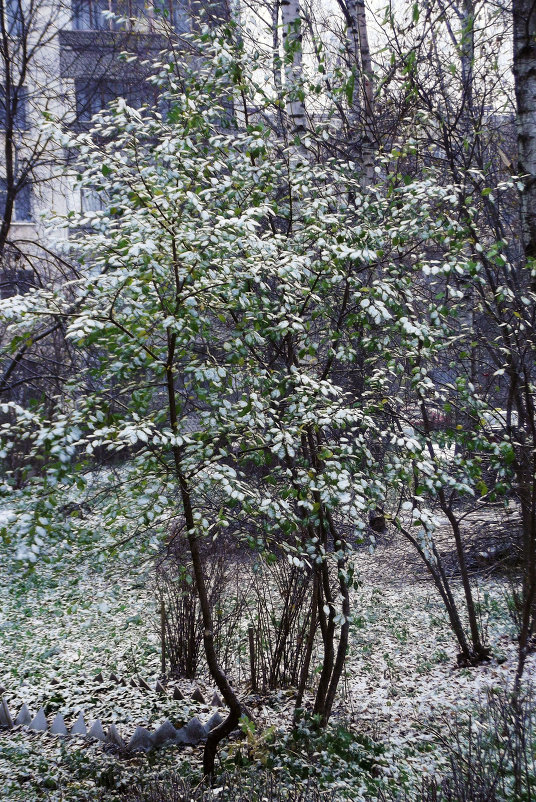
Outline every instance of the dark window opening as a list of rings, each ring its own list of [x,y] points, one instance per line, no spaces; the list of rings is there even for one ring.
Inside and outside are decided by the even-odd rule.
[[[122,80],[102,80],[96,81],[76,80],[75,85],[77,123],[88,123],[94,115],[106,107],[108,103],[120,97],[124,98],[129,105],[135,108],[139,108],[145,104],[154,105],[158,102],[158,93],[156,88],[143,81],[130,82]]]
[[[191,27],[190,23],[191,15],[188,0],[154,0],[153,4],[154,14],[156,19],[161,18],[169,22],[175,31],[180,34],[189,32]]]
[[[14,201],[13,222],[22,222],[31,221],[32,217],[31,212],[31,187],[28,182],[18,188]],[[7,199],[7,179],[0,179],[0,218],[2,218],[5,212]]]
[[[22,131],[27,129],[27,116],[26,112],[27,104],[27,92],[24,87],[16,88],[12,87],[9,102],[9,106],[13,121],[13,129]],[[6,101],[6,94],[5,87],[0,86],[0,129],[5,130],[7,125],[7,118],[8,104]]]
[[[110,28],[110,22],[102,12],[110,10],[108,0],[73,0],[72,5],[73,28],[76,30],[105,30]]]
[[[105,12],[110,12],[120,18],[130,19],[134,18],[145,19],[149,16],[146,0],[72,0],[72,11],[73,29],[78,30],[111,30],[124,29],[126,23],[119,23],[117,19],[112,18]],[[130,27],[128,22],[125,27]]]
[[[151,20],[164,19],[169,22],[178,33],[184,33],[190,30],[190,16],[188,0],[72,0],[72,21],[74,30],[119,30],[131,27],[131,20],[144,20],[151,26]],[[120,22],[116,19],[111,18],[106,12],[110,12],[127,22]]]
[[[34,275],[32,270],[9,267],[9,268],[0,270],[0,299],[3,299],[26,293],[34,286]]]
[[[6,0],[5,5],[5,18],[8,35],[13,38],[18,38],[22,36],[24,27],[23,7],[22,9],[23,0]]]

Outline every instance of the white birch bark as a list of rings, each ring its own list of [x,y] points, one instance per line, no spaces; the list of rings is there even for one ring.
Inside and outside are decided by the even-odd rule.
[[[279,18],[280,0],[273,0],[272,11],[272,65],[275,91],[279,99],[281,93],[282,86],[281,69],[280,44],[279,35]]]
[[[464,111],[464,116],[473,127],[474,119],[473,96],[473,73],[475,53],[474,36],[475,12],[473,0],[463,0],[462,15],[462,27],[460,44]]]
[[[373,96],[373,73],[368,34],[365,4],[364,0],[347,0],[347,9],[350,22],[349,29],[349,35],[352,40],[352,47],[360,77],[360,81],[363,99],[362,108],[360,93],[357,86],[354,94],[359,98],[359,114],[363,132],[361,143],[361,151],[363,182],[366,187],[373,181],[374,156],[373,143],[373,123],[374,119]]]
[[[285,77],[287,96],[287,113],[289,120],[291,132],[295,134],[303,133],[306,128],[305,106],[303,100],[303,88],[302,25],[300,0],[281,0],[281,11],[283,38]]]
[[[365,4],[364,0],[352,0],[355,4],[361,63],[364,99],[365,115],[367,124],[371,124],[373,115],[373,76],[372,63],[368,38],[368,33]]]
[[[513,31],[515,92],[517,104],[518,146],[518,173],[523,176],[522,209],[523,243],[526,257],[530,259],[536,258],[536,3],[532,0],[513,0]]]
[[[355,0],[348,0],[347,4],[343,2],[340,3],[347,21],[347,32],[346,32],[348,52],[350,59],[351,67],[354,77],[354,84],[352,100],[349,111],[349,118],[350,124],[357,127],[362,121],[362,109],[360,85],[361,81],[361,64],[358,23],[357,18],[357,9]]]

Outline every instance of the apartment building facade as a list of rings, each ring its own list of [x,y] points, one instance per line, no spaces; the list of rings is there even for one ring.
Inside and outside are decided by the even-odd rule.
[[[201,0],[0,0],[0,298],[20,293],[46,280],[44,266],[52,256],[44,220],[52,209],[64,214],[71,209],[90,209],[97,199],[73,191],[73,185],[62,176],[62,166],[69,156],[53,144],[46,121],[51,118],[58,119],[75,130],[82,130],[89,125],[92,116],[114,98],[123,97],[134,106],[155,102],[154,91],[146,79],[151,63],[168,43],[180,48],[182,35],[196,27],[203,14],[218,22],[227,16],[226,0],[209,5]],[[127,61],[120,56],[125,50],[136,57]]]

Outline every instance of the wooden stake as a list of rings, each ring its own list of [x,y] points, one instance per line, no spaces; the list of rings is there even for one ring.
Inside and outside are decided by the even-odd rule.
[[[251,682],[251,686],[253,693],[257,693],[257,680],[256,675],[255,652],[254,628],[253,624],[249,624],[248,627],[249,649],[250,664]]]
[[[160,611],[161,635],[161,673],[165,678],[166,672],[166,634],[165,625],[166,621],[165,612],[165,605],[163,597],[161,599]]]

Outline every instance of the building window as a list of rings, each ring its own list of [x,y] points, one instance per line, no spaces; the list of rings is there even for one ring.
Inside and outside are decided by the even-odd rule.
[[[24,222],[31,221],[31,186],[28,182],[18,188],[14,201],[13,222]],[[0,218],[2,218],[5,212],[7,197],[7,179],[0,179]]]
[[[77,123],[88,123],[94,115],[106,107],[108,103],[120,97],[124,98],[129,105],[135,108],[139,108],[146,104],[154,106],[158,100],[158,92],[156,88],[144,81],[129,82],[122,80],[94,80],[76,79],[75,84],[76,106]]]
[[[26,113],[27,103],[27,90],[23,87],[11,87],[11,95],[9,103],[13,120],[13,129],[22,131],[27,129],[27,117]],[[4,86],[0,86],[0,130],[6,130],[7,113],[6,91]]]
[[[13,38],[18,38],[22,36],[24,28],[23,4],[23,0],[6,0],[4,7],[5,9],[5,18],[8,35]]]
[[[9,267],[0,271],[0,299],[5,299],[17,295],[27,293],[34,285],[34,275],[32,270]]]
[[[89,122],[93,116],[101,110],[113,99],[119,95],[114,95],[112,85],[119,83],[115,81],[108,82],[103,80],[93,81],[82,79],[75,80],[76,109],[77,121],[80,123]]]
[[[152,20],[163,19],[170,22],[178,33],[184,33],[190,29],[188,0],[72,0],[72,10],[73,30],[118,30],[132,27],[132,20],[142,20],[147,24],[151,25]],[[117,19],[111,19],[106,12],[110,12],[117,17],[128,21],[120,23]]]
[[[73,29],[78,30],[112,30],[124,28],[125,24],[110,18],[106,12],[110,12],[118,17],[130,20],[134,18],[144,19],[148,16],[147,4],[145,0],[72,0],[72,7]],[[130,28],[130,22],[125,26]]]
[[[101,30],[110,28],[110,22],[102,12],[110,10],[108,0],[73,0],[72,5],[73,28],[76,30]]]
[[[187,33],[190,29],[190,25],[191,15],[188,0],[153,0],[153,12],[156,19],[160,18],[170,23],[177,33]]]
[[[129,19],[134,18],[138,18],[142,19],[147,17],[150,12],[150,3],[145,0],[112,0],[111,5],[111,10],[120,17]]]

